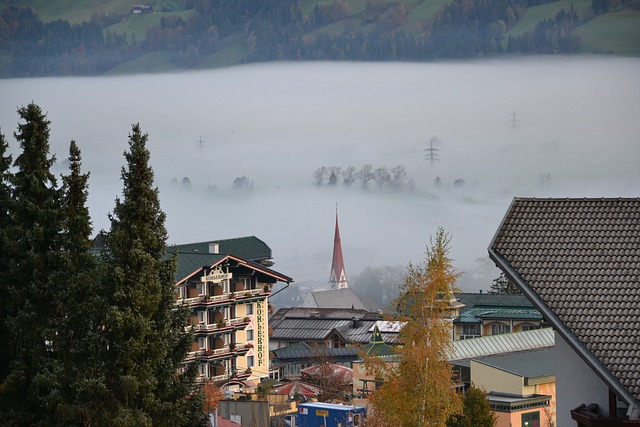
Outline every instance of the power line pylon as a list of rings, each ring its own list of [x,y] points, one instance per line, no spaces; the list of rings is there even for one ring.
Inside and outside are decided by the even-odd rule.
[[[510,119],[509,121],[511,128],[515,129],[518,125],[519,122],[518,115],[514,109],[512,113],[510,115]]]
[[[439,159],[437,158],[439,149],[433,147],[434,143],[438,143],[440,141],[439,138],[435,137],[431,137],[429,141],[430,143],[430,147],[425,149],[426,154],[425,155],[425,159],[429,160],[431,166],[433,166],[434,162],[438,161]]]

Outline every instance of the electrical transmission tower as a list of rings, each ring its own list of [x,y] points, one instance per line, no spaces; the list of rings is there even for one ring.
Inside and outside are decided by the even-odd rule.
[[[201,153],[205,145],[205,141],[203,140],[201,136],[200,135],[199,140],[196,141],[198,144],[200,151]]]
[[[515,112],[515,108],[511,114],[510,113],[510,118],[509,122],[511,127],[514,129],[517,127],[519,121],[518,116],[519,115]]]
[[[425,159],[429,160],[431,167],[434,163],[440,159],[437,158],[439,149],[435,148],[434,147],[434,143],[436,143],[440,142],[439,138],[435,137],[431,137],[429,141],[430,143],[430,147],[425,149],[426,154],[425,155]]]

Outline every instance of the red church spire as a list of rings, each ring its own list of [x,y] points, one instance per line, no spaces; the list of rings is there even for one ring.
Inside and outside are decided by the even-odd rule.
[[[346,274],[344,267],[344,263],[338,221],[337,205],[336,208],[336,218],[334,242],[333,255],[331,271],[329,282],[332,288],[337,288],[339,289],[348,288],[348,284]]]

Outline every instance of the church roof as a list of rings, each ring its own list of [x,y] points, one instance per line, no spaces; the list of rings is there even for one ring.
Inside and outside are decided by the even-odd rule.
[[[335,289],[316,291],[310,291],[303,302],[302,307],[335,308],[351,308],[368,310],[368,309],[350,288],[343,288],[341,289]]]
[[[348,287],[348,283],[344,266],[344,262],[338,220],[338,215],[336,209],[336,217],[334,241],[332,264],[329,282],[331,285],[340,288],[344,288]]]

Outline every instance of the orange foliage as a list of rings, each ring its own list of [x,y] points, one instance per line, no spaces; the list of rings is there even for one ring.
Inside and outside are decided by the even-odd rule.
[[[218,408],[218,404],[219,400],[223,399],[224,395],[222,391],[217,387],[213,381],[208,381],[203,385],[204,399],[204,412],[209,413],[214,412],[215,409]]]

